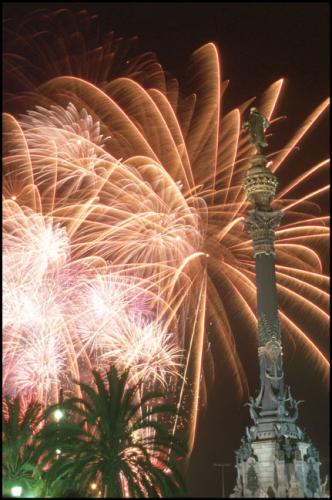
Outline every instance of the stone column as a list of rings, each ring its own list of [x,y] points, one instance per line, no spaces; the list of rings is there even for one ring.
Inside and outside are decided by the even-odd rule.
[[[274,415],[278,410],[280,401],[284,395],[284,390],[282,360],[282,346],[278,314],[278,306],[275,271],[275,229],[279,226],[282,216],[281,212],[272,210],[271,203],[275,195],[277,184],[277,178],[266,167],[267,160],[262,154],[253,156],[252,167],[247,173],[244,185],[249,202],[253,205],[253,209],[249,210],[244,222],[246,229],[253,240],[253,255],[255,259],[256,269],[257,309],[259,339],[259,356],[261,385],[260,400],[255,403],[261,407],[261,415]]]

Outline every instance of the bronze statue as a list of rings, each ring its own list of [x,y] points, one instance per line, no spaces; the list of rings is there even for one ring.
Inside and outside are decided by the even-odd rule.
[[[262,153],[262,148],[269,146],[266,140],[265,133],[266,129],[268,128],[270,124],[266,118],[266,117],[259,113],[258,109],[253,106],[250,110],[249,120],[243,124],[243,129],[249,131],[251,138],[251,142],[255,145],[257,153],[260,154]]]

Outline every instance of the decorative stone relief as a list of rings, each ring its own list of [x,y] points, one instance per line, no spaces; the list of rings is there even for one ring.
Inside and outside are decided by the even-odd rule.
[[[268,319],[265,314],[261,314],[258,320],[259,344],[261,346],[265,345],[272,337],[276,338],[279,342],[281,341],[280,326],[280,322],[278,317],[276,317],[272,320]]]
[[[254,249],[253,254],[255,258],[260,253],[271,254],[275,254],[274,246],[275,234],[275,230],[280,224],[281,219],[283,215],[282,212],[263,212],[256,209],[249,211],[247,218],[244,221],[246,229],[252,238]]]

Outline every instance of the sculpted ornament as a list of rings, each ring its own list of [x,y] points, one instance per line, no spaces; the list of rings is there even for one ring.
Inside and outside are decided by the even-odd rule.
[[[255,424],[257,424],[259,416],[257,412],[258,408],[256,406],[254,398],[251,395],[249,398],[249,402],[245,403],[244,406],[249,406],[249,409],[250,415]]]
[[[254,257],[260,253],[270,254],[270,253],[274,254],[275,229],[279,226],[283,214],[280,212],[264,212],[256,209],[249,211],[247,218],[244,221],[245,226],[247,231],[253,239],[254,249]]]
[[[262,488],[260,486],[258,493],[258,497],[261,498],[268,498],[269,496],[266,491]]]
[[[249,442],[255,441],[257,438],[258,433],[257,428],[256,426],[251,426],[250,428],[246,427],[246,432],[247,438]]]
[[[251,456],[253,452],[253,450],[250,443],[245,441],[245,439],[243,436],[241,439],[241,446],[240,451],[242,456],[242,460],[245,461],[247,461]],[[254,460],[253,458],[252,460]]]
[[[278,317],[271,321],[268,320],[265,314],[261,314],[258,321],[259,339],[260,345],[266,345],[269,340],[274,337],[277,341],[281,341],[280,328],[280,323]]]
[[[291,421],[294,422],[298,419],[299,412],[298,408],[299,404],[303,403],[304,401],[305,400],[300,400],[298,401],[293,398],[289,392],[290,407],[293,411],[293,413],[290,418]]]
[[[263,356],[265,361],[265,375],[267,379],[271,380],[271,382],[276,383],[283,379],[282,362],[282,348],[280,342],[273,336],[265,345],[259,348],[259,356]]]
[[[242,489],[237,485],[235,485],[233,492],[230,496],[230,498],[241,498],[243,497],[242,493]]]

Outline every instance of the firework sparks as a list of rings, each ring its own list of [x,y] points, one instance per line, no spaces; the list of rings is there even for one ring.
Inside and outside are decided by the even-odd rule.
[[[92,60],[88,59],[78,70],[74,64],[62,71],[48,63],[48,74],[39,82],[38,93],[31,81],[24,83],[21,70],[16,73],[24,90],[30,90],[29,101],[20,100],[24,113],[19,119],[7,113],[4,118],[4,281],[5,303],[5,380],[12,374],[14,359],[39,316],[43,317],[46,290],[55,305],[49,308],[57,321],[44,324],[57,330],[65,351],[55,341],[59,369],[65,364],[76,379],[89,366],[114,360],[125,367],[131,361],[141,375],[163,382],[169,372],[181,375],[179,405],[187,407],[189,450],[193,445],[199,402],[205,404],[206,387],[214,376],[214,355],[218,360],[218,366],[241,401],[247,395],[246,360],[239,352],[254,352],[256,325],[256,288],[250,244],[241,223],[246,204],[242,183],[253,149],[247,136],[241,134],[241,121],[253,98],[223,117],[220,111],[220,99],[228,84],[221,81],[221,71],[217,48],[211,43],[194,52],[191,68],[195,95],[182,97],[177,84],[167,78],[160,66],[148,64],[138,77],[134,70],[142,66],[130,63],[122,78],[110,77],[101,60],[92,72]],[[286,348],[302,348],[307,363],[314,367],[319,381],[328,381],[327,343],[322,337],[328,326],[328,279],[322,269],[322,257],[327,250],[328,217],[318,204],[329,189],[326,176],[328,161],[324,159],[305,172],[289,180],[276,196],[275,208],[284,211],[283,225],[276,231],[277,267],[281,322]],[[271,155],[272,168],[282,180],[284,162],[330,104],[326,99],[310,116],[281,151]],[[284,82],[280,79],[268,88],[255,105],[276,126],[280,121],[274,113]],[[237,333],[239,322],[254,334],[240,338]],[[45,380],[56,378],[56,368],[52,365]],[[8,55],[8,68],[15,66],[15,57]],[[180,348],[186,359],[180,368]],[[313,190],[309,181],[314,176],[317,181]]]
[[[148,322],[141,318],[134,321],[123,318],[122,322],[118,325],[116,334],[109,339],[109,347],[105,346],[106,352],[101,356],[109,362],[111,359],[121,369],[131,368],[132,379],[136,381],[140,379],[152,382],[158,381],[165,386],[169,376],[174,377],[180,372],[182,352],[176,345],[176,340],[172,334],[166,331],[159,325],[152,322]]]
[[[77,285],[73,299],[72,313],[74,317],[73,321],[82,343],[82,349],[86,351],[96,359],[96,364],[100,361],[106,346],[112,345],[122,322],[130,318],[134,323],[137,316],[142,315],[147,318],[152,314],[146,292],[143,287],[142,281],[117,274],[108,270],[107,274],[98,274],[88,280],[83,280]]]
[[[78,111],[72,103],[69,103],[66,108],[59,106],[51,105],[49,109],[37,106],[35,110],[28,110],[27,114],[20,117],[20,124],[24,133],[31,156],[35,154],[45,157],[55,155],[58,161],[68,165],[75,157],[77,166],[90,170],[94,168],[98,161],[109,156],[104,152],[105,144],[108,138],[104,138],[100,132],[100,122],[93,120],[91,115],[87,113],[86,108]],[[19,154],[19,150],[14,152]]]

